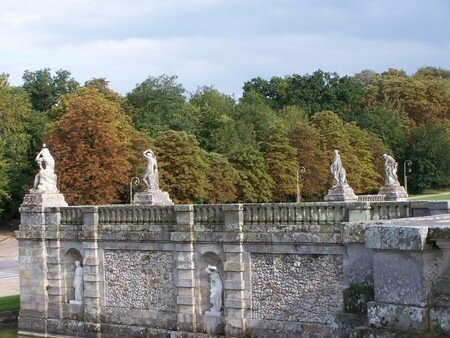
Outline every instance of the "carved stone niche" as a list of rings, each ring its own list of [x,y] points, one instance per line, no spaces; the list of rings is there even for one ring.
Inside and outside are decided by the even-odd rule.
[[[210,292],[211,288],[210,281],[210,276],[206,270],[209,265],[217,267],[219,273],[223,284],[225,280],[223,262],[221,258],[217,253],[211,252],[205,252],[199,259],[196,270],[196,295],[198,307],[197,308],[197,312],[202,318],[202,331],[211,334],[223,334],[224,330],[223,313],[223,309],[218,313],[212,313],[210,310],[213,306],[210,301]],[[222,305],[225,298],[223,293],[222,295]]]
[[[77,249],[71,248],[65,253],[63,267],[64,278],[63,279],[64,283],[63,284],[63,303],[69,303],[70,301],[75,299],[75,293],[73,285],[75,273],[75,261],[79,261],[83,264],[83,259],[81,253]]]

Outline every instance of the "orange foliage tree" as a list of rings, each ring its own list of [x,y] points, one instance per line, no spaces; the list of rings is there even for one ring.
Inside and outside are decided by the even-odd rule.
[[[86,87],[64,97],[59,108],[62,112],[61,116],[47,138],[48,147],[52,152],[57,164],[58,186],[70,204],[104,204],[120,202],[121,195],[127,187],[131,168],[130,160],[131,154],[129,148],[132,136],[126,137],[126,131],[133,131],[124,113],[118,100],[113,100],[97,89]]]

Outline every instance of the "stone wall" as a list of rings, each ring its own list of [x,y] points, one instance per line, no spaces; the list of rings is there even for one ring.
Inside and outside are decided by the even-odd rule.
[[[152,336],[216,334],[230,336],[281,337],[304,336],[344,336],[357,333],[348,321],[355,316],[360,319],[359,327],[371,323],[376,331],[394,329],[396,320],[406,323],[397,313],[410,310],[426,318],[418,324],[402,324],[401,328],[421,332],[434,327],[447,331],[448,308],[445,304],[447,279],[450,275],[445,268],[450,260],[446,244],[449,238],[450,220],[447,216],[404,218],[418,216],[430,216],[448,213],[448,202],[360,202],[350,203],[330,202],[328,203],[216,205],[181,205],[158,207],[126,205],[87,207],[47,207],[24,204],[21,209],[22,221],[18,232],[21,282],[21,305],[19,328],[23,333],[83,336]],[[204,270],[209,265],[216,265],[224,285],[222,312],[218,314],[211,314],[209,275]],[[375,291],[373,301],[365,297],[361,309],[367,312],[356,315],[344,312],[349,308],[345,296],[352,287]],[[72,303],[75,260],[82,261],[84,272],[84,295],[82,304]],[[423,221],[419,225],[405,226],[410,220]],[[403,279],[392,277],[400,271]],[[389,320],[381,319],[385,313],[389,313]]]

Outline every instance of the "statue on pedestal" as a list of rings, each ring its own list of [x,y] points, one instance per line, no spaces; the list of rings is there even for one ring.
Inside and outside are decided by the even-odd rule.
[[[34,180],[33,188],[29,190],[29,194],[25,195],[21,207],[36,206],[43,206],[54,207],[67,206],[63,195],[57,190],[57,177],[55,173],[55,161],[45,143],[40,151],[37,155],[35,159],[39,166],[39,171]]]
[[[223,286],[222,281],[220,275],[216,266],[207,265],[209,266],[205,269],[210,276],[210,301],[212,305],[210,312],[213,313],[220,313],[222,306],[222,300]]]
[[[143,177],[143,180],[147,187],[145,191],[141,192],[137,192],[134,196],[132,204],[149,205],[174,205],[168,193],[163,191],[159,188],[159,179],[157,162],[156,157],[154,153],[151,149],[148,149],[143,152],[144,157],[147,159],[147,164],[146,171]]]
[[[393,157],[383,153],[383,157],[385,161],[384,165],[386,177],[385,180],[385,184],[394,184],[399,183],[397,173],[398,165],[394,158]]]
[[[344,186],[347,182],[346,177],[346,173],[345,169],[342,164],[340,156],[338,150],[334,150],[334,156],[330,169],[333,176],[335,180],[335,186],[340,187]]]
[[[31,192],[57,191],[56,184],[57,177],[54,171],[55,167],[55,160],[46,146],[46,144],[43,144],[43,147],[34,160],[39,164],[40,171],[35,177],[33,188]]]
[[[356,201],[357,197],[354,193],[353,189],[349,185],[347,181],[345,169],[342,164],[340,155],[338,150],[333,150],[334,156],[330,168],[330,170],[335,182],[332,188],[328,192],[324,199],[326,201]]]
[[[75,290],[75,301],[80,302],[84,301],[83,300],[83,288],[84,290],[83,283],[83,269],[81,265],[80,261],[76,260],[75,263],[76,268],[75,269],[75,274],[74,279],[73,286]]]
[[[408,195],[404,187],[399,184],[397,172],[398,168],[398,164],[393,157],[383,153],[384,164],[385,178],[384,183],[381,187],[378,194],[380,195],[384,195],[387,201],[406,201],[408,196]]]
[[[152,150],[148,149],[149,150],[144,151],[143,155],[147,158],[148,161],[146,171],[143,177],[143,180],[147,187],[146,191],[155,190],[159,190],[158,181],[158,170],[156,157]]]

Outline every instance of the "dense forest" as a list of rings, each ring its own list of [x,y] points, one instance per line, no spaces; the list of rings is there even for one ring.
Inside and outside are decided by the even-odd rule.
[[[295,201],[298,167],[306,167],[299,180],[304,200],[321,200],[333,182],[329,169],[333,149],[339,149],[349,182],[357,194],[376,193],[383,180],[382,153],[392,154],[399,162],[399,177],[403,178],[403,162],[408,159],[413,162],[408,181],[409,191],[415,193],[431,188],[437,189],[450,187],[450,70],[424,66],[411,76],[401,70],[389,69],[382,73],[366,70],[349,77],[319,70],[311,74],[296,74],[268,79],[254,78],[243,84],[243,96],[238,99],[220,92],[215,87],[203,87],[192,93],[187,93],[175,76],[149,77],[124,96],[110,89],[106,79],[93,79],[81,85],[66,69],[53,72],[49,69],[24,72],[22,86],[10,86],[7,74],[0,74],[0,218],[16,217],[24,194],[30,187],[37,169],[34,159],[45,141],[56,160],[59,188],[70,204],[91,204],[124,203],[129,202],[128,188],[131,177],[142,176],[146,163],[142,153],[147,147],[155,150],[159,164],[161,189],[168,191],[175,203],[203,203]]]

